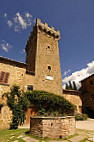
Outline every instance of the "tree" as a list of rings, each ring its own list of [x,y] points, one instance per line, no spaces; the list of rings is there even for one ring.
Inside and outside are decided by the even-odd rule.
[[[69,87],[67,83],[66,83],[65,89],[67,89],[68,91]]]
[[[77,87],[75,81],[73,81],[73,90],[77,90]]]
[[[72,84],[70,80],[68,83],[66,83],[65,89],[70,90],[77,90],[77,87],[75,82],[74,80]]]
[[[69,89],[72,90],[73,90],[73,88],[70,80],[69,83]]]

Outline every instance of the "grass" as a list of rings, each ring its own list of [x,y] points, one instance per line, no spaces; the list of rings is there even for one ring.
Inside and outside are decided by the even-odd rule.
[[[29,137],[33,138],[37,140],[39,140],[39,142],[49,142],[49,140],[52,141],[50,140],[54,140],[58,142],[61,140],[69,140],[69,142],[71,138],[76,136],[80,134],[78,133],[77,135],[77,133],[73,135],[66,137],[68,138],[62,139],[55,139],[45,138],[41,138],[34,136],[29,133],[28,129],[18,129],[16,130],[4,130],[0,131],[0,142],[12,142],[16,140],[18,140],[18,142],[26,142],[21,138],[24,137]],[[81,132],[79,133],[84,132],[87,136],[87,133],[91,133],[92,135],[92,131],[84,130],[77,129],[77,132]],[[79,142],[83,142],[87,141],[88,137],[84,139]],[[90,142],[92,142],[91,140]]]
[[[39,140],[39,142],[44,142],[42,141],[47,142],[49,142],[49,140],[54,140],[58,142],[63,139],[55,139],[45,138],[41,138],[34,136],[29,133],[28,129],[19,129],[15,130],[4,130],[0,131],[0,142],[12,142],[16,140],[18,140],[18,142],[26,142],[22,139],[23,138],[18,136],[28,137],[28,136],[37,140]],[[66,140],[77,135],[78,134],[73,134],[75,135],[70,136],[67,138],[66,139]]]
[[[30,134],[27,134],[28,136],[36,139],[40,141],[39,142],[45,141],[43,142],[49,142],[49,140],[52,141],[50,140],[54,140],[58,142],[62,140],[67,140],[78,135],[78,134],[71,135],[66,138],[62,139],[58,138],[51,138],[45,137],[47,138],[41,138],[34,136]]]
[[[84,142],[88,141],[88,138],[86,138],[82,140],[79,142]]]
[[[20,135],[25,134],[25,132],[29,129],[18,129],[16,130],[4,130],[0,131],[0,142],[12,142],[16,140],[18,140],[20,142],[26,142],[20,138],[17,137]]]
[[[77,136],[79,134],[75,133],[74,135],[71,135],[63,139],[66,140],[71,139],[73,137]]]

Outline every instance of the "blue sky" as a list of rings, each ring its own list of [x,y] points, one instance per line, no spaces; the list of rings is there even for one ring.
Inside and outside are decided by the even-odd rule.
[[[25,56],[24,47],[25,49],[26,42],[34,24],[36,18],[40,18],[42,22],[46,22],[50,25],[48,26],[53,26],[57,30],[59,29],[61,34],[61,38],[59,42],[59,43],[61,70],[63,82],[66,82],[70,80],[78,82],[82,79],[94,73],[94,61],[93,63],[94,57],[94,0],[40,0],[0,0],[0,56],[2,56],[13,59],[18,61],[25,62]]]

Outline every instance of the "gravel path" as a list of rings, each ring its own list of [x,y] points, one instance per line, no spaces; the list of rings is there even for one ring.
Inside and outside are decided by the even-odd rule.
[[[76,121],[76,128],[79,129],[89,130],[93,130],[94,132],[94,119],[89,119],[85,121]]]

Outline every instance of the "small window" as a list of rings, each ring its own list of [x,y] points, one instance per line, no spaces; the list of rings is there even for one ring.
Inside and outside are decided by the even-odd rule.
[[[8,83],[9,75],[9,73],[7,72],[3,72],[3,70],[0,74],[0,83]]]
[[[29,91],[33,91],[33,86],[31,85],[27,85],[27,90]]]
[[[51,66],[48,66],[48,70],[50,71],[51,70]]]
[[[8,83],[9,73],[7,71],[5,78],[4,83]]]
[[[3,83],[5,72],[2,71],[0,75],[0,82]]]
[[[91,79],[90,81],[90,85],[93,85],[93,81]]]
[[[48,49],[50,49],[50,46],[48,46]]]

